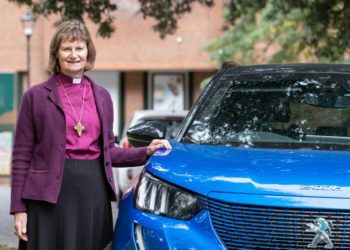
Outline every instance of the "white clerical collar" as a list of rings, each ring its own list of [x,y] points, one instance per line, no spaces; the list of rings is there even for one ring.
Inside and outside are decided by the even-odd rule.
[[[82,78],[72,78],[72,83],[75,84],[80,84],[82,80]]]

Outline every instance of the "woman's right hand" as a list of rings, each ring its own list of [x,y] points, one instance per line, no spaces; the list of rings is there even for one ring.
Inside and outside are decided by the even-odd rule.
[[[28,240],[27,233],[27,212],[16,212],[14,215],[14,221],[15,235],[20,239],[26,241]]]

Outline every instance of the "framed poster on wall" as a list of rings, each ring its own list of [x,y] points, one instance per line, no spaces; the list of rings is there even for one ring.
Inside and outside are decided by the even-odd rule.
[[[187,97],[187,90],[186,77],[185,73],[151,73],[151,105],[152,109],[157,110],[168,110],[173,111],[186,109]]]

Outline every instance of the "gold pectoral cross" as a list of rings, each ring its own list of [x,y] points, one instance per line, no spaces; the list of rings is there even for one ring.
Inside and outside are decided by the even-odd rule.
[[[78,122],[74,128],[76,131],[79,137],[81,136],[85,128],[80,122],[79,120]]]

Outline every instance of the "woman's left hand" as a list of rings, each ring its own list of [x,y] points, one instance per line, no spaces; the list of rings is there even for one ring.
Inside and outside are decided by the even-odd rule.
[[[147,148],[147,155],[150,156],[157,150],[162,148],[171,149],[171,146],[168,140],[164,139],[154,139],[149,145]]]

